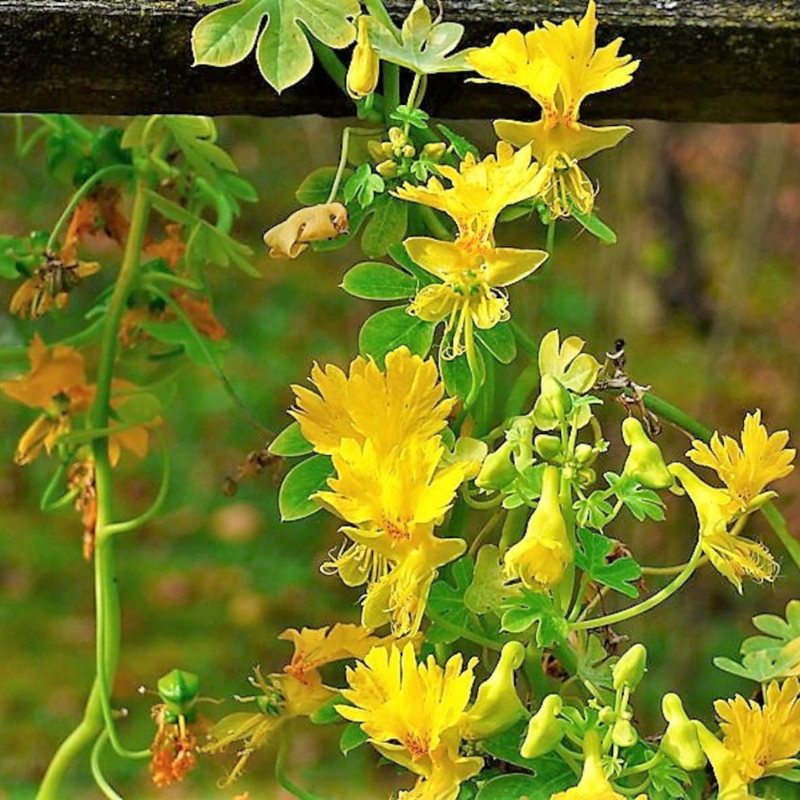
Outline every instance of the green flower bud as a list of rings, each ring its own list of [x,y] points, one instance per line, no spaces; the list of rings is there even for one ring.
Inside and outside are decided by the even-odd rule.
[[[198,675],[178,669],[174,669],[157,680],[157,692],[166,706],[167,715],[177,721],[177,716],[191,717],[192,709],[197,699],[199,688],[199,680]]]
[[[461,728],[463,736],[468,739],[483,739],[499,734],[527,715],[525,708],[520,700],[515,687],[515,670],[522,665],[525,654],[524,644],[513,640],[503,646],[498,663],[490,677],[480,685],[475,702],[462,719]]]
[[[662,489],[669,488],[673,483],[673,478],[667,468],[659,447],[648,438],[640,421],[633,417],[629,417],[622,423],[622,433],[624,442],[631,448],[622,473],[635,479],[646,488],[653,489]]]
[[[506,440],[498,449],[491,453],[484,459],[483,464],[475,482],[478,487],[485,490],[500,491],[509,485],[517,476],[517,471],[512,461],[512,445]]]
[[[572,401],[568,391],[556,378],[549,374],[544,374],[541,379],[541,392],[535,403],[533,411],[533,417],[537,428],[541,430],[552,430],[558,427],[566,418],[572,408]]]
[[[556,461],[562,453],[562,446],[559,437],[547,434],[538,434],[534,440],[534,449],[541,458],[548,461]]]
[[[565,735],[566,727],[566,722],[558,718],[562,708],[562,701],[560,695],[552,694],[544,698],[539,709],[529,722],[525,739],[520,749],[520,754],[525,758],[537,758],[550,752],[559,744]]]
[[[673,693],[667,693],[662,700],[662,713],[669,724],[661,742],[661,749],[667,757],[684,770],[690,771],[704,768],[707,760],[699,740],[697,729],[684,710],[680,697]]]
[[[598,713],[598,717],[601,723],[609,724],[613,723],[616,719],[616,714],[614,708],[607,706],[603,706]]]
[[[585,442],[577,445],[574,455],[577,463],[581,466],[588,466],[596,460],[596,453],[593,447]]]
[[[426,156],[432,160],[437,162],[444,156],[447,147],[445,143],[441,142],[435,142],[424,145],[423,152]]]
[[[630,747],[637,743],[639,736],[635,728],[629,720],[621,718],[614,723],[612,730],[612,741],[619,747]]]
[[[637,643],[627,650],[614,666],[612,670],[613,680],[613,686],[616,691],[621,691],[625,686],[631,691],[636,690],[646,671],[647,652],[644,646]]]
[[[578,471],[578,479],[582,487],[590,486],[596,482],[597,478],[596,471],[590,467],[584,467]]]
[[[387,159],[378,164],[375,169],[378,174],[387,179],[396,177],[398,173],[398,167],[396,162],[390,159]]]

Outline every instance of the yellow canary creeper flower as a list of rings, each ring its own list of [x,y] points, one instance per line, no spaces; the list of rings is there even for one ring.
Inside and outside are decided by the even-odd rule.
[[[498,215],[506,207],[537,195],[544,184],[537,164],[532,159],[531,147],[527,145],[515,151],[508,143],[499,142],[495,153],[478,162],[472,153],[468,153],[457,169],[444,165],[437,165],[437,171],[452,184],[446,189],[438,177],[432,177],[424,187],[405,183],[393,193],[401,199],[426,205],[446,213],[455,221],[458,228],[458,242],[466,249],[477,250],[494,244],[494,228]]]
[[[435,323],[446,320],[445,334],[452,332],[452,342],[444,353],[445,357],[455,357],[464,352],[466,340],[472,339],[473,325],[485,331],[510,318],[508,299],[503,289],[533,273],[548,256],[544,251],[488,247],[475,252],[458,241],[452,243],[425,237],[412,237],[403,242],[410,259],[443,281],[422,288],[409,305],[408,313],[426,321]]]
[[[331,364],[322,369],[315,363],[310,378],[320,394],[299,385],[293,385],[297,406],[288,412],[299,422],[304,437],[313,445],[316,452],[329,455],[338,450],[344,439],[353,439],[362,444],[368,438],[381,454],[413,438],[430,439],[446,426],[448,417],[456,401],[444,397],[444,386],[440,381],[434,360],[413,355],[405,345],[386,355],[384,372],[372,359],[357,357],[351,364],[347,374]]]
[[[594,386],[601,368],[599,362],[588,353],[582,353],[585,341],[576,336],[569,336],[561,343],[559,330],[552,330],[543,337],[540,343],[538,357],[540,376],[549,375],[557,379],[564,387],[577,394],[585,394]]]
[[[682,464],[674,463],[668,466],[670,473],[678,479],[694,504],[698,518],[700,543],[702,549],[716,569],[732,583],[741,595],[743,578],[747,577],[759,582],[775,580],[779,567],[768,549],[762,544],[729,532],[728,527],[736,515],[730,511],[730,495],[725,490],[709,486]]]
[[[520,579],[524,585],[533,590],[551,589],[560,582],[567,568],[574,560],[574,551],[569,539],[559,500],[561,472],[557,466],[547,466],[544,471],[542,493],[537,506],[528,523],[525,536],[506,552],[504,561],[506,576],[510,579]]]
[[[708,467],[715,471],[727,488],[730,499],[727,507],[731,512],[746,513],[756,509],[775,496],[775,492],[762,492],[767,485],[790,474],[794,468],[792,463],[797,450],[787,448],[789,435],[787,430],[778,431],[770,435],[761,421],[761,410],[745,416],[740,445],[733,437],[721,436],[716,431],[710,442],[710,446],[699,440],[693,441],[692,448],[686,454],[695,464]]]
[[[432,656],[418,665],[412,644],[407,644],[404,648],[374,649],[354,668],[347,668],[346,678],[350,687],[340,693],[351,704],[334,707],[341,716],[360,725],[374,747],[384,756],[420,776],[420,781],[406,797],[455,800],[461,783],[477,774],[483,766],[482,758],[459,756],[460,741],[459,722],[469,702],[477,659],[471,659],[464,669],[462,654],[453,655],[442,669]]]
[[[473,50],[468,56],[469,62],[486,80],[522,88],[542,107],[542,118],[534,124],[501,119],[494,123],[496,134],[502,139],[517,146],[532,145],[534,158],[540,163],[545,181],[541,196],[554,217],[569,216],[573,206],[585,214],[591,213],[594,202],[594,188],[577,163],[604,149],[616,146],[632,129],[627,126],[594,128],[578,122],[581,102],[588,95],[620,87],[630,82],[639,62],[618,54],[622,39],[617,39],[604,47],[596,48],[595,37],[597,25],[594,0],[590,0],[585,15],[579,23],[570,18],[558,26],[546,21],[543,27],[524,34],[517,30],[498,35],[489,47]]]
[[[583,744],[585,760],[581,777],[579,782],[576,786],[565,791],[556,793],[551,796],[551,800],[626,800],[626,796],[616,791],[605,775],[603,770],[599,736],[595,731],[591,731],[586,734]],[[646,795],[642,794],[637,796],[636,800],[647,800]]]
[[[464,342],[471,340],[473,325],[481,329],[488,329],[509,318],[508,301],[502,289],[530,275],[548,256],[544,251],[495,247],[494,228],[498,215],[508,205],[533,197],[542,190],[543,182],[536,163],[531,160],[531,148],[526,146],[516,151],[507,143],[499,142],[496,153],[479,162],[469,153],[461,163],[458,170],[442,165],[436,169],[452,185],[446,189],[438,176],[431,178],[426,186],[414,186],[407,183],[395,192],[398,197],[443,211],[453,218],[458,228],[458,236],[455,242],[443,242],[425,237],[412,237],[404,242],[405,249],[413,260],[443,282],[422,288],[409,307],[409,313],[431,323],[446,320],[446,333],[453,332],[453,339],[446,355],[453,358],[465,351]]]
[[[766,775],[777,775],[800,764],[796,757],[800,748],[800,703],[798,699],[800,684],[795,676],[780,684],[776,681],[771,681],[766,690],[763,707],[738,695],[733,700],[719,700],[714,703],[715,710],[719,718],[725,747],[735,755],[738,770],[746,782],[750,783]]]
[[[701,746],[712,766],[718,785],[718,791],[717,800],[756,800],[755,796],[749,793],[746,782],[739,771],[739,762],[736,754],[730,750],[699,721],[694,720],[690,723],[694,726]]]

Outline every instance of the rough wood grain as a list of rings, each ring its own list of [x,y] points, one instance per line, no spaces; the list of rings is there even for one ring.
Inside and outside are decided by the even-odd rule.
[[[207,11],[189,0],[0,0],[0,112],[22,111],[131,114],[157,112],[220,114],[295,115],[315,112],[334,117],[352,114],[352,108],[320,70],[279,97],[261,80],[252,57],[242,64],[226,70],[191,66],[190,33],[195,22]],[[589,99],[584,108],[585,118],[649,118],[690,121],[800,121],[800,0],[598,0],[601,44],[619,35],[625,38],[624,50],[643,60],[631,86]],[[527,29],[546,17],[555,21],[583,13],[584,0],[445,0],[446,19],[463,22],[467,26],[466,45],[487,45],[496,33],[514,26]],[[535,117],[537,110],[522,91],[463,83],[463,74],[432,78],[425,107],[444,118]],[[393,1],[388,5],[398,20],[411,3]]]

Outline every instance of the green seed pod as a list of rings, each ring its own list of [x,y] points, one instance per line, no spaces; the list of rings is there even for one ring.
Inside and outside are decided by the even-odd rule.
[[[625,686],[631,691],[636,690],[646,671],[647,653],[646,648],[640,644],[635,644],[628,649],[614,666],[612,670],[613,680],[613,686],[616,691],[621,691]]]
[[[661,749],[667,757],[684,770],[690,771],[704,768],[707,759],[699,741],[697,729],[684,710],[680,697],[673,693],[667,693],[662,700],[662,713],[669,724],[661,742]]]
[[[178,716],[190,717],[193,713],[192,709],[197,699],[199,688],[199,680],[198,675],[178,669],[174,669],[157,680],[157,691],[165,705],[168,717],[172,717],[175,722]]]
[[[525,739],[520,749],[520,754],[525,758],[537,758],[550,752],[559,744],[565,735],[566,727],[566,722],[558,718],[563,706],[561,696],[552,693],[544,698],[539,709],[529,722]]]

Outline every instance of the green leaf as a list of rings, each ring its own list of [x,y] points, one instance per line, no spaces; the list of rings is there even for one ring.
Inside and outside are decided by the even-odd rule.
[[[578,210],[573,204],[570,203],[571,213],[575,220],[604,244],[611,245],[617,243],[617,237],[614,231],[607,225],[593,212],[587,215]]]
[[[643,487],[633,478],[625,475],[621,477],[614,473],[608,472],[604,476],[609,486],[617,497],[621,500],[635,518],[640,522],[648,518],[662,522],[665,518],[665,507],[659,495],[654,491]]]
[[[415,296],[417,284],[413,277],[402,271],[387,264],[375,262],[363,262],[352,267],[345,275],[341,285],[344,290],[353,296],[364,299],[377,300],[390,300],[405,299]]]
[[[641,568],[635,560],[627,556],[608,561],[608,557],[616,547],[614,541],[599,533],[583,528],[577,532],[584,550],[576,550],[575,559],[576,565],[590,576],[592,580],[607,586],[631,598],[638,598],[639,590],[632,582],[638,580],[642,573]]]
[[[204,342],[206,350],[203,348],[198,340],[199,334],[190,332],[182,320],[178,320],[170,322],[160,322],[152,320],[145,320],[140,323],[140,327],[156,340],[174,346],[178,345],[182,346],[187,357],[194,363],[200,366],[215,366],[216,358],[226,343],[215,342],[208,340]]]
[[[357,723],[350,722],[345,728],[340,739],[340,751],[346,756],[350,752],[368,741],[369,737]]]
[[[508,800],[519,798],[526,798],[526,800],[549,800],[555,794],[574,786],[577,782],[576,776],[565,762],[555,755],[548,755],[531,761],[537,763],[536,775],[512,774],[495,777],[485,783],[478,794],[475,800]]]
[[[369,17],[369,28],[370,42],[383,60],[400,65],[416,73],[427,74],[472,70],[466,59],[467,51],[450,55],[458,45],[463,35],[464,27],[457,23],[447,22],[433,23],[430,11],[422,0],[416,0],[402,27],[401,41],[375,17]]]
[[[383,195],[375,202],[373,212],[361,238],[361,246],[364,253],[370,258],[376,258],[384,256],[392,245],[399,244],[405,235],[407,227],[408,205],[403,201],[388,195]]]
[[[676,800],[684,800],[687,796],[686,788],[689,782],[689,777],[686,772],[668,759],[662,759],[654,764],[648,771],[651,782],[650,796],[652,800],[660,800],[668,798],[676,798]],[[655,755],[654,751],[645,750],[646,755],[645,762]]]
[[[474,577],[464,594],[464,605],[473,613],[481,615],[491,612],[498,613],[509,592],[505,584],[503,566],[497,545],[487,544],[480,548],[477,554],[474,570]]]
[[[323,725],[341,722],[342,718],[336,711],[334,706],[344,704],[344,700],[341,695],[337,693],[331,697],[309,717],[310,721],[314,724]]]
[[[451,564],[449,571],[454,581],[454,585],[443,578],[436,581],[431,587],[426,612],[433,621],[427,633],[426,640],[432,643],[453,643],[463,636],[463,631],[471,632],[486,637],[476,617],[464,604],[464,595],[473,580],[473,564],[470,556],[464,556]]]
[[[383,193],[386,187],[383,177],[372,171],[371,163],[363,163],[358,168],[343,184],[343,196],[346,203],[350,204],[357,200],[361,207],[365,209],[372,205],[376,194]]]
[[[337,167],[324,166],[313,171],[305,177],[295,192],[296,199],[300,204],[308,206],[327,203],[337,170]],[[348,169],[343,172],[343,181],[352,176],[352,171]]]
[[[598,490],[584,499],[578,499],[573,506],[576,512],[576,520],[581,527],[587,527],[602,530],[613,516],[613,507],[605,498],[606,492]]]
[[[410,107],[407,105],[399,105],[389,116],[391,120],[402,126],[408,125],[419,130],[426,130],[428,127],[428,121],[430,117],[424,110],[417,108]]]
[[[464,400],[469,394],[472,383],[471,371],[465,354],[453,359],[445,359],[440,348],[439,353],[439,371],[442,378],[448,395],[452,397],[458,397]],[[480,357],[480,350],[475,352]]]
[[[476,158],[480,158],[480,152],[474,144],[464,137],[439,122],[436,127],[447,139],[460,159],[463,160],[468,153],[472,153]]]
[[[192,33],[192,48],[196,64],[226,67],[242,61],[255,47],[258,66],[265,80],[279,93],[307,75],[313,64],[313,53],[307,37],[309,33],[324,44],[335,49],[345,47],[354,41],[356,32],[352,20],[358,15],[360,8],[358,0],[242,0],[213,11],[196,24]],[[261,30],[265,17],[267,25]]]
[[[386,354],[405,344],[415,355],[426,356],[432,346],[435,325],[411,316],[406,313],[405,307],[400,306],[381,310],[367,319],[359,334],[359,352],[365,356],[372,356],[382,368]]]
[[[313,446],[306,440],[301,431],[298,421],[293,421],[277,435],[270,444],[268,448],[268,452],[274,455],[285,457],[293,457],[305,455],[313,452]]]
[[[535,592],[523,587],[520,594],[510,597],[503,605],[503,611],[501,623],[501,630],[513,633],[521,633],[528,630],[534,623],[539,623],[536,635],[537,645],[544,647],[564,639],[568,631],[568,624],[561,614],[556,610],[552,599],[546,594],[542,592]]]
[[[388,254],[394,262],[415,277],[419,288],[439,282],[432,274],[418,265],[411,259],[402,243],[398,243],[389,247]]]
[[[510,324],[506,323],[499,323],[489,330],[476,329],[475,333],[477,338],[494,358],[504,364],[509,364],[515,359],[517,352],[517,345]]]
[[[298,464],[287,474],[282,483],[279,492],[278,503],[282,521],[292,521],[302,519],[313,514],[319,510],[320,506],[314,501],[309,499],[311,495],[327,488],[327,479],[336,474],[330,458],[322,455],[315,455]]]

